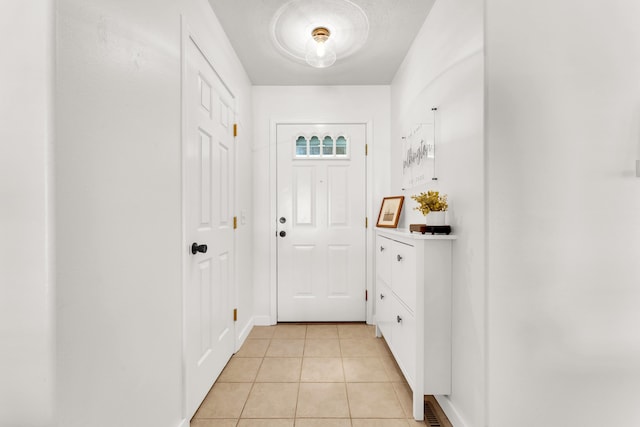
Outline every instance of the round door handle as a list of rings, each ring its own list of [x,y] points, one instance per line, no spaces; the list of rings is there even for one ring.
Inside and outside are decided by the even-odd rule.
[[[380,246],[380,250],[381,252],[385,250],[386,249],[382,246]]]
[[[380,294],[380,298],[381,300],[384,299],[385,295],[384,297],[384,294]]]
[[[403,258],[401,255],[397,255],[397,261],[400,262]]]
[[[202,253],[206,253],[208,248],[206,244],[204,244],[198,245],[197,243],[193,243],[191,247],[191,252],[192,254],[196,254],[198,252]]]
[[[398,315],[397,316],[397,323],[401,323],[402,322],[402,318]]]
[[[282,224],[286,223],[286,218],[284,217],[280,217],[279,220],[280,223]]]
[[[286,231],[280,231],[279,233],[280,237],[283,237],[283,239],[286,235]]]

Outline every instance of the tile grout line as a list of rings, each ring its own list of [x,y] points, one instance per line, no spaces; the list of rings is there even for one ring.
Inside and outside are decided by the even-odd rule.
[[[349,398],[349,391],[348,387],[346,371],[344,365],[344,356],[342,353],[342,345],[339,339],[339,344],[341,352],[341,362],[343,373],[344,383],[346,396],[347,398],[347,403],[349,410],[349,422],[352,427],[353,425],[353,419],[352,406],[351,402]],[[339,329],[338,331],[338,336],[339,334]]]
[[[256,383],[257,377],[264,362],[264,354],[261,360],[261,361],[255,376],[253,379],[252,383],[242,408],[239,415],[238,414],[238,419],[236,423],[236,427],[240,424],[240,420],[242,419],[242,414],[243,414],[252,392]],[[271,339],[270,338],[268,347],[265,351],[266,356],[266,352],[271,343]]]
[[[300,372],[298,378],[298,384],[296,402],[293,414],[293,421],[294,427],[296,423],[297,417],[297,413],[298,405],[300,400],[301,384],[302,371],[304,363],[304,357],[306,345],[308,327],[309,326],[305,325],[305,335],[303,344],[302,355],[301,359]]]

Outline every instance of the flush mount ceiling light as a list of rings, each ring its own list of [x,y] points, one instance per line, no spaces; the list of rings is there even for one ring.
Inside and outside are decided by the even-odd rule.
[[[323,27],[316,27],[311,33],[312,38],[307,43],[305,59],[308,64],[317,68],[323,68],[331,66],[336,60],[336,55],[332,40],[328,40],[332,33],[327,28]]]
[[[278,51],[286,57],[301,64],[307,64],[317,67],[327,67],[333,64],[336,60],[340,63],[363,47],[368,38],[369,30],[369,22],[367,16],[359,6],[348,0],[291,0],[282,6],[274,15],[271,21],[271,41]]]

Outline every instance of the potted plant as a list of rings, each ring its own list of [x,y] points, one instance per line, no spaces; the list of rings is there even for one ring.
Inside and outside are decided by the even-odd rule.
[[[447,197],[446,193],[442,195],[437,191],[430,191],[420,193],[417,195],[412,195],[411,198],[419,204],[414,209],[421,212],[426,218],[426,225],[446,225],[446,212],[448,208]]]

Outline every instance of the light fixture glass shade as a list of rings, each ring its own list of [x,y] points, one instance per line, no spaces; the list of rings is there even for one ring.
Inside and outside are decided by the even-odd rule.
[[[320,27],[313,30],[311,39],[307,42],[305,52],[305,58],[308,64],[317,68],[323,68],[328,67],[334,64],[336,60],[336,55],[332,40],[330,38],[330,32],[326,28]]]

